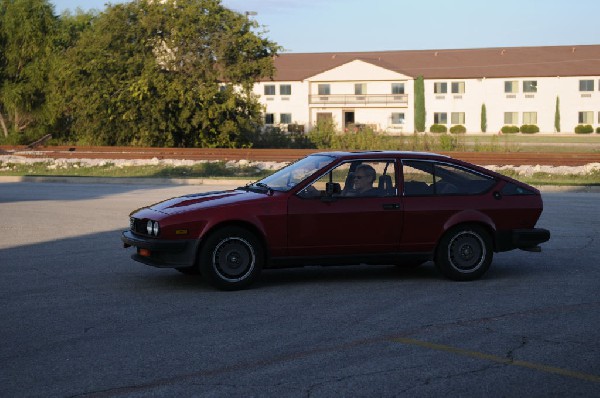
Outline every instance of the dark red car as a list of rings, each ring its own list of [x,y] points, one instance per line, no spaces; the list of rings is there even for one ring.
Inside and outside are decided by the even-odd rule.
[[[539,244],[550,239],[549,230],[534,227],[544,209],[540,192],[535,188],[478,166],[437,154],[409,152],[374,152],[338,152],[318,153],[300,160],[257,182],[233,190],[196,194],[170,199],[133,212],[130,216],[130,229],[121,234],[125,247],[135,246],[134,260],[156,267],[175,268],[184,273],[199,273],[217,288],[232,290],[246,287],[256,279],[263,268],[337,264],[390,264],[413,266],[432,260],[443,275],[454,280],[471,280],[481,277],[490,267],[494,253],[516,249],[540,251]]]

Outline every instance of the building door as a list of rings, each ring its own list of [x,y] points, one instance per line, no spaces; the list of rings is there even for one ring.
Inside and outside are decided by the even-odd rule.
[[[355,123],[355,112],[353,111],[345,111],[343,112],[344,116],[344,128],[346,128],[350,125],[356,124]]]

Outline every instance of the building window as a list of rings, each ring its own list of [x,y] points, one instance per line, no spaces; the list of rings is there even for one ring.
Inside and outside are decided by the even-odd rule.
[[[536,93],[537,91],[537,81],[523,81],[523,92],[526,93]]]
[[[288,124],[292,123],[292,114],[290,113],[284,113],[280,114],[280,123],[284,124]]]
[[[274,123],[274,114],[270,113],[266,113],[268,114],[265,114],[265,124],[269,125],[273,125]]]
[[[580,80],[579,83],[579,91],[586,92],[590,91],[594,91],[594,81],[592,80]]]
[[[438,112],[434,113],[434,124],[447,124],[447,113],[445,112]]]
[[[537,112],[523,112],[523,124],[530,125],[537,125]]]
[[[518,81],[505,81],[504,83],[505,87],[504,91],[506,92],[504,93],[518,93]]]
[[[404,83],[392,83],[391,86],[391,94],[404,94],[405,92],[405,87]]]
[[[366,95],[367,93],[367,87],[366,83],[356,83],[354,86],[354,91],[355,95]]]
[[[465,91],[465,82],[452,82],[451,85],[451,92],[454,94],[463,94]]]
[[[292,92],[291,85],[289,84],[281,84],[280,87],[280,95],[291,95],[291,90]]]
[[[447,93],[447,83],[445,82],[438,82],[434,83],[434,93],[437,94],[443,94]]]
[[[465,123],[465,113],[463,112],[452,112],[451,115],[451,124],[456,125],[461,124],[459,125],[464,125]]]
[[[395,125],[400,124],[404,124],[405,122],[405,115],[406,114],[402,113],[395,112],[391,114],[391,124]]]
[[[507,125],[518,125],[518,112],[505,112],[504,115],[504,124]]]
[[[593,112],[591,111],[585,111],[583,112],[578,112],[578,123],[581,124],[593,124]]]
[[[264,88],[264,95],[274,95],[276,94],[275,89],[275,85],[265,85]]]
[[[324,123],[332,123],[333,121],[333,117],[332,113],[326,112],[318,112],[316,116],[317,116],[317,124]]]
[[[319,84],[318,87],[318,94],[321,95],[330,95],[330,84]]]

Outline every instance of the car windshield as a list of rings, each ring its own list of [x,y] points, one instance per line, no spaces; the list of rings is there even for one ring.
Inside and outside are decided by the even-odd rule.
[[[288,191],[303,181],[308,177],[313,175],[317,171],[334,161],[336,157],[325,155],[311,155],[289,165],[269,176],[253,184],[262,187],[267,187],[272,190],[285,192]]]

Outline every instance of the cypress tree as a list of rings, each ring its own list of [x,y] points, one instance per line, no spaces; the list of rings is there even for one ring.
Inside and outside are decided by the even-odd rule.
[[[415,98],[414,102],[415,120],[415,131],[420,132],[425,132],[425,114],[426,116],[425,107],[424,84],[424,80],[423,76],[420,76],[415,80],[414,91]]]
[[[555,118],[554,122],[555,132],[559,132],[561,131],[560,122],[560,105],[559,98],[558,95],[556,99]]]
[[[484,104],[482,104],[481,111],[481,132],[485,133],[487,129],[487,116],[486,105]]]

